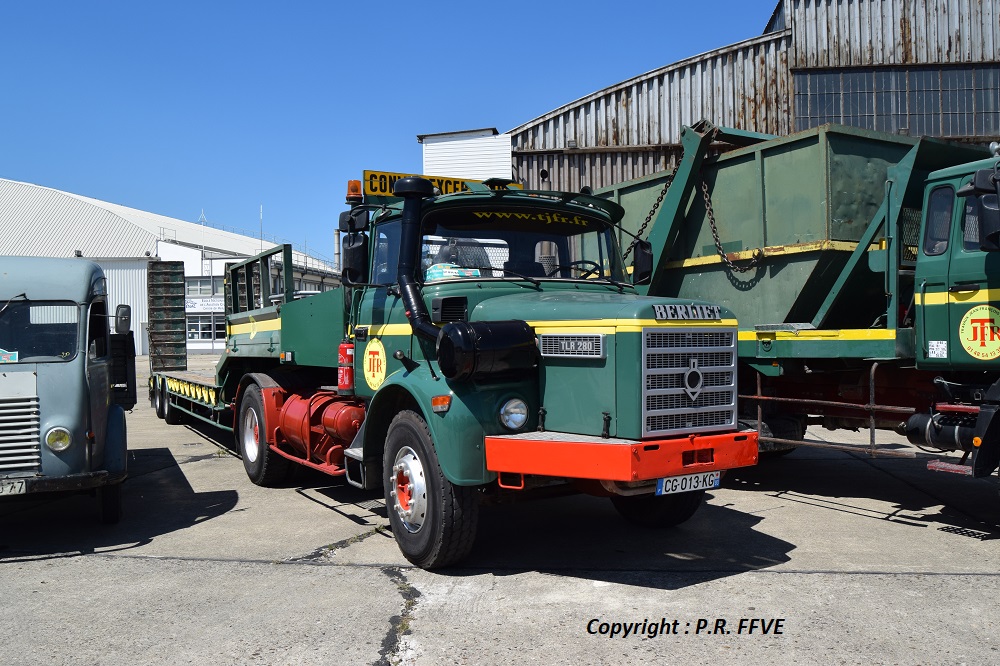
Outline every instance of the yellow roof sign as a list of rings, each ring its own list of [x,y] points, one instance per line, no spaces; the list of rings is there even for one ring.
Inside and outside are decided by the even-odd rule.
[[[374,196],[393,197],[393,186],[398,179],[419,174],[413,174],[373,171],[365,170],[363,174],[363,188],[365,196]],[[467,190],[466,182],[484,182],[476,179],[421,175],[419,176],[428,180],[443,194],[449,194]],[[515,183],[508,186],[513,188],[522,189],[521,185]]]

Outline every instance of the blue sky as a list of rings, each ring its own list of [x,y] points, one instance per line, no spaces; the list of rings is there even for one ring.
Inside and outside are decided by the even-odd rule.
[[[262,205],[264,231],[332,258],[337,215],[343,210],[346,181],[367,169],[419,173],[423,156],[415,135],[487,127],[503,132],[590,93],[672,62],[761,34],[777,0],[705,0],[699,3],[655,1],[456,3],[382,2],[134,2],[93,0],[9,2],[0,13],[0,177],[38,184],[193,222],[203,213],[212,224],[257,232]]]

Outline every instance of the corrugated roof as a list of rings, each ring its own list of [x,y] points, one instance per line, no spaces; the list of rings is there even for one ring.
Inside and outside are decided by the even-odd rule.
[[[237,256],[252,256],[277,245],[251,237],[50,188],[0,178],[0,255],[47,256],[72,256],[77,249],[86,257],[105,258],[140,258],[156,254],[156,243],[160,240]],[[331,273],[335,268],[330,264],[295,250],[293,264]]]
[[[0,255],[70,257],[77,249],[86,257],[141,257],[156,250],[156,237],[109,209],[97,206],[60,191],[40,186],[0,178]]]

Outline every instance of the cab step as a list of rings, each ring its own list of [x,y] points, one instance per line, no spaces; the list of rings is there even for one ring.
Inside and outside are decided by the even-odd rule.
[[[953,473],[970,476],[974,473],[971,466],[960,464],[950,463],[939,460],[935,460],[928,462],[927,467],[928,470],[933,471]]]

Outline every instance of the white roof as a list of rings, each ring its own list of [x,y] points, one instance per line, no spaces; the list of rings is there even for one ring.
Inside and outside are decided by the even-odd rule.
[[[156,244],[159,240],[240,256],[252,256],[277,245],[255,238],[50,188],[0,178],[0,255],[45,256],[71,256],[79,249],[85,258],[138,258],[156,254]],[[331,272],[334,266],[299,252],[293,252],[293,263]]]

